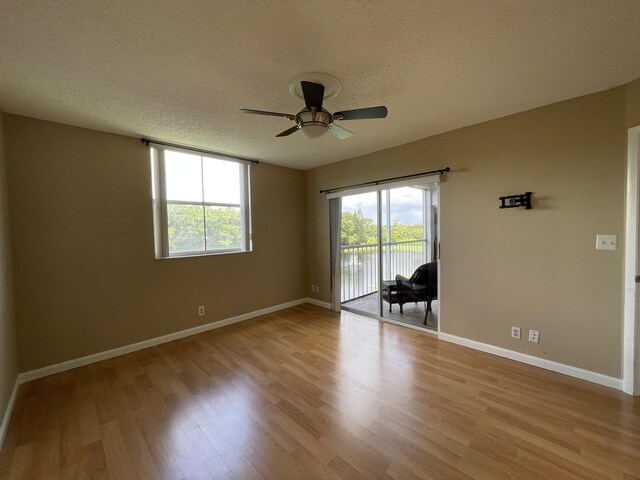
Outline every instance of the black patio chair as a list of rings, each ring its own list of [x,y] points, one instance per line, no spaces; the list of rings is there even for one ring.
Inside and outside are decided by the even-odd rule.
[[[437,299],[438,284],[437,273],[437,262],[430,262],[417,268],[411,277],[407,278],[401,275],[396,275],[397,293],[401,308],[404,303],[412,302],[425,302],[426,306],[424,325],[426,325],[429,311],[431,311],[431,304],[433,300]]]

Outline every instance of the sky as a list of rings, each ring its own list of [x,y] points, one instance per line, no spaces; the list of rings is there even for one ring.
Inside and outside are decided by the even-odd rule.
[[[391,220],[399,219],[401,223],[407,225],[422,224],[423,218],[422,214],[423,206],[422,190],[410,187],[391,189]],[[361,209],[363,216],[371,218],[377,223],[376,200],[376,192],[349,196],[342,198],[342,211],[346,211],[353,212],[357,209]]]

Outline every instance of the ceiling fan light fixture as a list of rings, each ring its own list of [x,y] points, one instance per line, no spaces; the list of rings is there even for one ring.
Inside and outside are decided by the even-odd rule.
[[[313,139],[318,138],[326,134],[328,130],[328,128],[326,124],[319,122],[311,122],[303,125],[301,129],[302,133],[308,138]]]
[[[299,123],[302,133],[308,138],[318,138],[327,133],[329,125],[332,121],[331,114],[324,110],[319,111],[315,109],[310,110],[304,109],[297,114],[297,122]]]

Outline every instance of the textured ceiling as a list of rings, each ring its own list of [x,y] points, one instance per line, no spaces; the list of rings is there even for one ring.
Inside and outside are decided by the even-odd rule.
[[[640,77],[640,0],[471,0],[289,1],[267,0],[201,1],[45,1],[3,0],[0,4],[0,110],[83,127],[204,147],[301,169],[306,169],[415,140],[453,129],[616,86]],[[388,119],[342,122],[356,135],[344,141],[330,135],[312,141],[299,133],[282,139],[274,136],[292,125],[287,119],[240,114],[240,107],[296,113],[303,104],[289,93],[289,81],[302,73],[320,71],[336,76],[343,86],[340,94],[325,105],[329,112],[385,104],[389,109]]]

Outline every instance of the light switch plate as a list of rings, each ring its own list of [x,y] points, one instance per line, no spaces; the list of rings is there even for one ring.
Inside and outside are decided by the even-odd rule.
[[[596,234],[596,250],[617,250],[617,235],[612,235]]]

